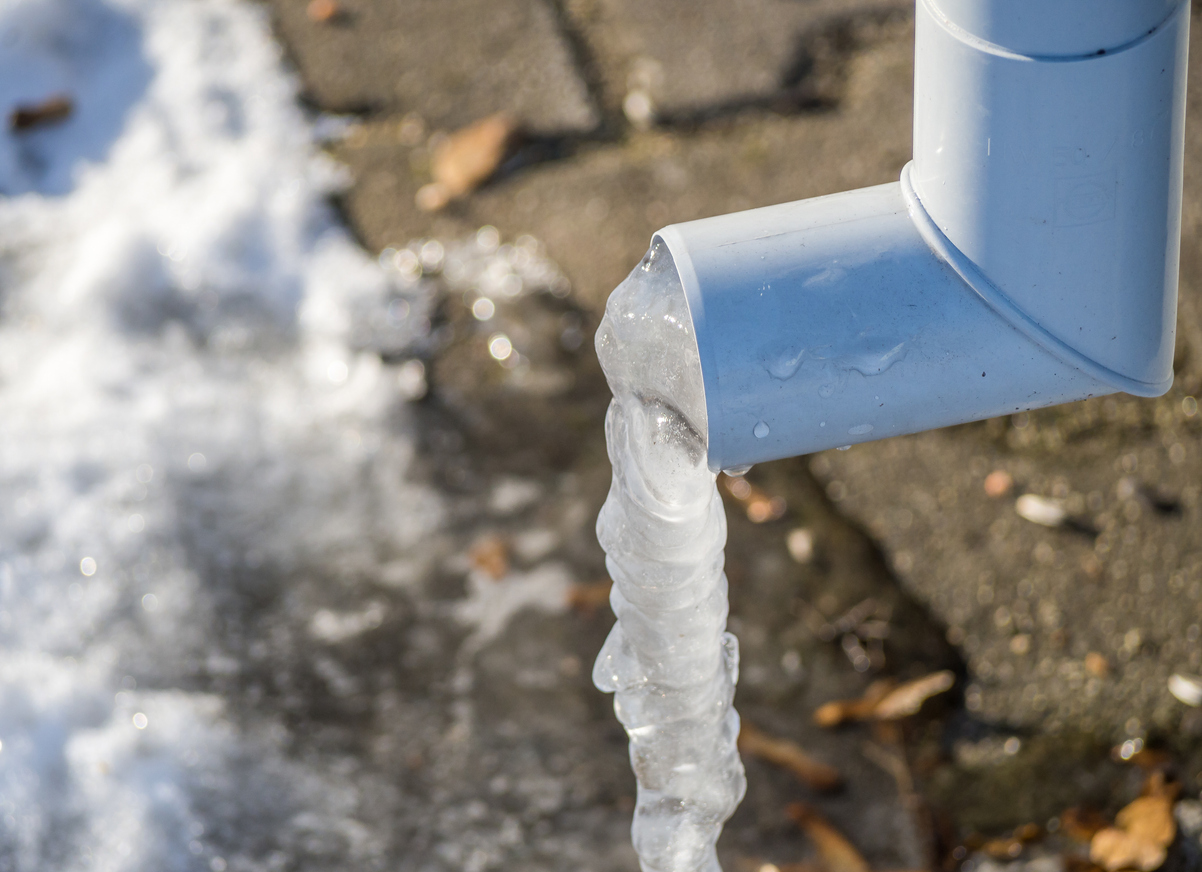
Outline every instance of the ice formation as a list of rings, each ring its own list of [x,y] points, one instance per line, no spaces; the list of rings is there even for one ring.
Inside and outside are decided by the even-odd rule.
[[[593,676],[598,689],[615,693],[615,710],[630,738],[630,758],[639,785],[632,835],[644,872],[719,872],[715,841],[745,792],[745,777],[736,747],[740,719],[731,705],[738,673],[738,641],[724,630],[728,609],[723,560],[726,529],[721,499],[707,465],[705,404],[699,360],[685,297],[669,253],[659,242],[611,296],[595,344],[614,397],[605,423],[614,480],[598,521],[598,533],[614,583],[610,601],[618,620],[597,659]]]

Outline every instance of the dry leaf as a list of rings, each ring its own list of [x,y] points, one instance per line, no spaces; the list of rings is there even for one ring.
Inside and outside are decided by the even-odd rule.
[[[894,720],[916,714],[927,699],[950,689],[955,684],[955,674],[949,670],[943,670],[903,684],[888,693],[873,709],[872,717],[879,720]]]
[[[1164,864],[1168,852],[1165,847],[1141,840],[1122,830],[1114,828],[1107,828],[1098,832],[1093,838],[1090,845],[1090,859],[1109,872],[1118,872],[1118,870],[1139,870],[1139,872],[1152,872]]]
[[[865,691],[864,695],[859,699],[834,701],[822,705],[813,714],[814,723],[823,727],[831,728],[848,721],[864,720],[869,718],[878,704],[895,688],[895,682],[891,679],[885,678],[873,682]]]
[[[567,595],[567,603],[569,607],[589,615],[594,613],[609,602],[609,597],[613,582],[608,578],[601,581],[584,584],[577,583],[570,586]]]
[[[307,7],[306,12],[308,18],[315,23],[329,23],[341,16],[342,10],[337,0],[311,0]]]
[[[814,712],[813,721],[820,726],[833,727],[848,721],[865,720],[887,721],[900,719],[917,713],[926,699],[950,689],[955,683],[955,674],[948,670],[943,670],[898,686],[890,679],[882,679],[872,683],[860,699],[836,701],[824,704]]]
[[[68,118],[73,110],[73,100],[67,95],[56,95],[36,104],[20,104],[9,115],[9,129],[15,131],[24,131],[61,122]]]
[[[499,581],[507,575],[509,570],[509,550],[507,544],[501,537],[493,535],[483,537],[475,542],[469,550],[468,555],[472,567],[483,572],[495,581]]]
[[[1176,823],[1172,813],[1173,799],[1167,794],[1140,796],[1117,814],[1114,827],[1105,828],[1096,833],[1090,843],[1090,859],[1110,872],[1121,870],[1136,870],[1140,872],[1152,872],[1163,864],[1167,856],[1167,849],[1176,835]]]
[[[792,803],[787,808],[787,814],[806,834],[814,842],[826,872],[871,872],[868,863],[853,845],[814,809],[801,803]]]
[[[1141,789],[1141,796],[1145,797],[1149,796],[1166,797],[1171,801],[1175,802],[1181,790],[1180,781],[1170,780],[1163,769],[1158,768],[1149,773]],[[1169,756],[1167,752],[1144,749],[1140,753],[1145,753],[1162,755],[1167,760]],[[1132,757],[1133,761],[1138,757],[1138,753]]]
[[[474,190],[490,178],[508,156],[517,138],[518,126],[512,118],[502,112],[479,121],[452,134],[434,148],[431,160],[431,171],[434,181],[417,192],[417,206],[427,211],[434,211]]]
[[[770,736],[744,719],[738,739],[738,747],[740,751],[786,769],[804,783],[819,791],[830,791],[842,785],[842,777],[837,769],[812,757],[793,741]]]

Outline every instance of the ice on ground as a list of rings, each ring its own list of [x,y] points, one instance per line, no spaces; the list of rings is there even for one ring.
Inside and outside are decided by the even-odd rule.
[[[615,693],[615,712],[627,730],[638,791],[632,835],[644,872],[720,872],[714,843],[745,792],[744,772],[736,747],[740,721],[731,704],[738,672],[738,642],[725,629],[728,607],[723,561],[726,528],[721,499],[707,465],[704,397],[700,363],[684,293],[668,250],[659,242],[611,296],[595,343],[614,398],[605,423],[614,481],[598,521],[598,534],[614,584],[610,600],[618,620],[596,661],[593,676],[598,689]]]
[[[468,573],[468,597],[455,605],[455,614],[458,619],[472,628],[472,632],[461,648],[460,657],[470,656],[499,635],[514,616],[524,610],[535,610],[553,614],[566,610],[569,592],[573,581],[569,568],[558,562],[547,562],[527,572],[511,571],[503,578],[497,579],[476,568]]]

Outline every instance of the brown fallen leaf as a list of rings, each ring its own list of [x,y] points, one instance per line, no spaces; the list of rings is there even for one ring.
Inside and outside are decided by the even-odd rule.
[[[804,783],[816,790],[827,791],[836,789],[842,785],[842,777],[837,769],[812,757],[793,741],[768,735],[745,719],[742,723],[737,745],[740,751],[786,769]]]
[[[489,535],[476,540],[468,550],[468,557],[472,567],[483,572],[495,581],[499,581],[507,575],[509,570],[509,547],[501,537],[494,535]]]
[[[790,803],[785,812],[806,834],[814,843],[826,872],[871,872],[868,863],[854,846],[813,808],[801,803]]]
[[[577,583],[570,586],[567,595],[567,606],[590,616],[608,603],[612,584],[611,579],[605,579],[601,581],[590,583]]]
[[[13,131],[25,131],[62,122],[70,116],[73,110],[73,99],[66,95],[56,95],[36,104],[19,104],[9,115],[9,128]]]
[[[1171,801],[1176,801],[1182,789],[1181,783],[1174,778],[1170,778],[1164,769],[1158,766],[1150,772],[1141,788],[1141,796],[1157,796],[1166,797]],[[1150,758],[1157,763],[1171,759],[1167,753],[1162,751],[1152,751],[1146,748],[1132,757],[1133,763],[1140,753],[1145,753],[1164,756]]]
[[[872,712],[872,718],[880,720],[894,720],[906,717],[917,713],[927,699],[951,689],[955,682],[955,674],[949,670],[943,670],[912,681],[904,683],[891,691],[876,705]]]
[[[1090,859],[1110,872],[1133,869],[1137,872],[1152,872],[1165,862],[1168,847],[1176,836],[1176,823],[1172,813],[1173,799],[1164,793],[1139,797],[1120,811],[1115,820],[1115,826],[1102,829],[1093,836],[1090,845]]]
[[[1119,872],[1119,870],[1140,870],[1140,872],[1151,872],[1164,864],[1168,853],[1165,847],[1138,838],[1122,830],[1115,828],[1107,828],[1098,832],[1090,842],[1090,860],[1109,872]]]
[[[315,23],[323,24],[333,22],[342,15],[342,9],[337,0],[310,0],[306,10],[307,17]]]
[[[435,147],[431,159],[431,173],[434,180],[417,191],[417,206],[426,211],[437,211],[452,201],[473,191],[491,177],[509,155],[518,138],[519,126],[508,114],[498,113],[476,122],[450,135]]]
[[[866,720],[871,717],[872,713],[881,700],[885,698],[895,687],[895,683],[892,679],[884,678],[873,682],[865,691],[861,698],[850,700],[840,700],[829,702],[819,707],[812,716],[814,723],[823,727],[832,728],[848,721]]]
[[[955,683],[955,675],[947,669],[898,685],[890,679],[881,679],[871,684],[860,699],[835,701],[822,705],[814,712],[813,719],[817,725],[830,728],[848,721],[866,720],[885,721],[897,720],[917,713],[926,699],[950,689]]]

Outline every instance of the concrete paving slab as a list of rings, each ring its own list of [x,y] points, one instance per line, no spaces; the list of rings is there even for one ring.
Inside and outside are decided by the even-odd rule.
[[[565,9],[591,50],[609,105],[619,107],[628,99],[627,113],[635,122],[646,98],[660,119],[682,121],[738,111],[741,106],[815,101],[825,98],[821,84],[812,80],[813,68],[828,56],[846,50],[857,29],[872,21],[912,13],[913,3],[902,0],[707,0],[697,3],[649,3],[642,0],[567,0]]]
[[[369,248],[377,250],[421,236],[457,236],[491,223],[509,238],[528,232],[540,239],[571,280],[581,301],[598,313],[610,291],[640,259],[654,231],[670,223],[895,180],[910,155],[912,28],[906,19],[874,29],[876,40],[848,53],[841,61],[844,78],[836,108],[793,115],[758,112],[734,122],[708,125],[697,131],[664,130],[636,133],[619,143],[586,146],[560,159],[529,166],[499,178],[460,203],[432,216],[413,208],[414,194],[425,181],[426,148],[403,146],[397,121],[369,121],[358,134],[334,147],[334,155],[349,167],[356,181],[344,200],[347,214]]]
[[[533,129],[547,131],[586,131],[595,126],[599,118],[582,79],[576,73],[570,47],[559,31],[554,10],[541,0],[410,0],[404,3],[383,3],[366,0],[337,0],[341,11],[331,22],[317,23],[308,18],[304,0],[271,3],[277,27],[301,72],[309,97],[323,109],[335,112],[417,113],[431,128],[458,128],[493,112],[508,111]]]

